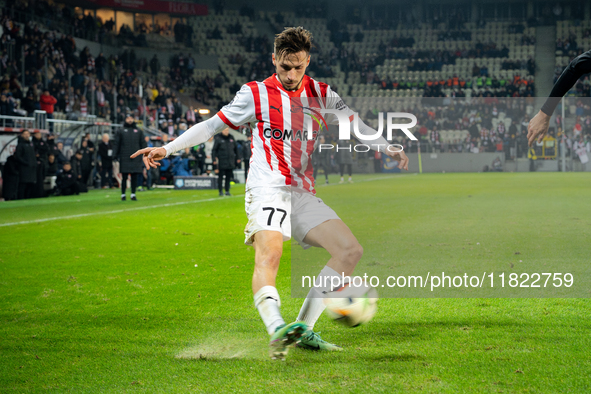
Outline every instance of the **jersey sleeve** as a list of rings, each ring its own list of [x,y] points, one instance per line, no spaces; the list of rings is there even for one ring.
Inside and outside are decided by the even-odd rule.
[[[355,112],[350,109],[345,103],[339,95],[335,92],[328,85],[326,92],[326,109],[335,109],[339,111],[342,111],[346,114],[350,121],[352,121],[354,116]],[[334,125],[338,125],[338,117],[333,114],[326,114],[325,118],[328,124]]]
[[[561,99],[572,87],[581,76],[587,73],[591,72],[591,51],[587,51],[574,59],[565,69],[555,84],[549,96],[541,109],[541,111],[550,116],[551,116]]]
[[[235,130],[237,130],[242,125],[256,121],[255,110],[255,102],[251,88],[247,85],[243,85],[231,102],[224,106],[217,114],[222,121],[228,126]]]

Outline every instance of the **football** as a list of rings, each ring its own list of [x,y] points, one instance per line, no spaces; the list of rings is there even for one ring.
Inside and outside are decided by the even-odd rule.
[[[378,296],[376,289],[371,287],[364,283],[363,285],[358,287],[347,285],[336,291],[328,293],[324,300],[326,307],[326,312],[330,318],[348,327],[356,327],[370,321],[376,313]]]

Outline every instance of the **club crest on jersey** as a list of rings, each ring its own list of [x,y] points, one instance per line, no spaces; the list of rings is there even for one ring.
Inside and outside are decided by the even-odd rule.
[[[328,131],[328,126],[326,121],[322,115],[319,111],[319,108],[317,109],[306,107],[300,105],[296,105],[292,103],[291,110],[292,113],[299,113],[301,112],[311,117],[318,125],[321,131],[325,127]]]

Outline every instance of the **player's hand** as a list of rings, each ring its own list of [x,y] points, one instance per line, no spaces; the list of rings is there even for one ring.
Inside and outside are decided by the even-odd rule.
[[[151,168],[149,167],[156,168],[162,164],[155,162],[161,160],[166,157],[167,152],[164,148],[160,147],[161,148],[145,148],[137,151],[129,157],[132,159],[140,155],[144,155],[142,158],[147,170]]]
[[[530,121],[528,125],[528,135],[527,133],[528,145],[531,147],[535,141],[540,142],[542,141],[548,130],[551,116],[548,115],[541,111],[539,111]]]
[[[398,168],[401,169],[408,171],[408,164],[409,160],[404,151],[396,152],[390,152],[387,148],[384,153],[393,159],[399,162]]]

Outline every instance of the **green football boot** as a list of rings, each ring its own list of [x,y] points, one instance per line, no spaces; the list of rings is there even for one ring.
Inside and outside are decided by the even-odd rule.
[[[320,337],[319,333],[314,332],[310,330],[302,336],[300,342],[297,343],[297,347],[309,350],[316,350],[337,351],[341,351],[344,349],[339,346],[325,341]]]
[[[269,354],[271,359],[284,360],[288,352],[288,346],[297,343],[307,330],[307,325],[303,322],[294,322],[287,325],[283,325],[278,327],[271,337]]]

